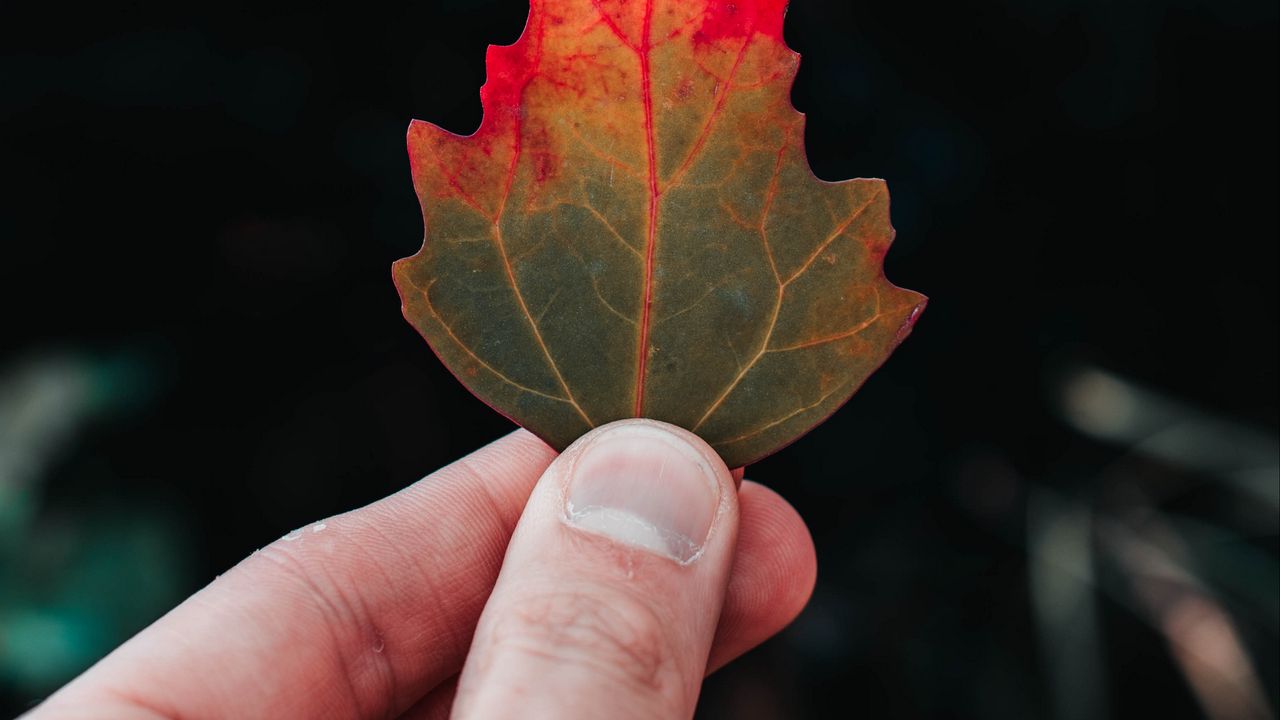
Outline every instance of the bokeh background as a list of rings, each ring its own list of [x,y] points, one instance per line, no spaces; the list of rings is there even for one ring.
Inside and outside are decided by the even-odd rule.
[[[793,502],[814,530],[821,574],[811,606],[789,630],[708,681],[699,714],[708,718],[1275,718],[1280,680],[1280,480],[1277,476],[1277,4],[1270,0],[960,0],[952,3],[792,1],[785,37],[804,56],[792,99],[808,115],[806,146],[819,177],[881,176],[889,180],[898,239],[886,262],[890,279],[932,297],[915,333],[845,409],[801,441],[748,471]],[[0,8],[0,716],[20,712],[240,558],[297,526],[388,494],[511,428],[452,379],[400,315],[388,265],[418,248],[422,229],[402,141],[412,116],[464,133],[479,125],[484,46],[515,41],[526,14],[521,0],[446,0],[377,6],[355,3],[165,3],[142,1],[88,5],[5,1]]]

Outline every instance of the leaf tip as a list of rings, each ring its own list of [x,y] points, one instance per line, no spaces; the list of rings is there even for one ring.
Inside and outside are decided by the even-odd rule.
[[[895,346],[901,343],[912,331],[916,323],[928,305],[928,298],[921,294],[912,292],[918,297],[918,301],[895,334],[894,343]]]

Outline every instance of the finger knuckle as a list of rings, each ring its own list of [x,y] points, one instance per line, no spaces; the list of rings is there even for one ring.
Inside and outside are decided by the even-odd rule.
[[[522,600],[514,611],[495,624],[491,631],[491,639],[499,648],[539,656],[560,663],[584,665],[625,685],[648,692],[668,690],[678,675],[664,621],[650,604],[622,593],[603,595],[597,592],[541,594]]]
[[[311,641],[324,644],[341,674],[349,680],[347,687],[348,702],[356,709],[364,708],[370,697],[395,695],[398,683],[390,657],[381,647],[383,635],[365,602],[361,600],[360,591],[351,589],[349,584],[331,574],[323,558],[293,543],[278,540],[254,555],[255,559],[269,564],[271,572],[286,590],[299,598],[298,611],[314,613],[319,626],[325,628],[327,632],[315,634]],[[366,642],[366,632],[372,639]]]

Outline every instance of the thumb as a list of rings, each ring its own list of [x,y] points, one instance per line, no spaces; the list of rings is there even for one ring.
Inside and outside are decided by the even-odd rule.
[[[508,548],[500,575],[482,616],[460,679],[454,718],[683,718],[692,717],[722,604],[736,544],[739,510],[735,481],[716,453],[695,435],[671,425],[647,420],[625,420],[597,428],[574,443],[547,469],[534,490]]]

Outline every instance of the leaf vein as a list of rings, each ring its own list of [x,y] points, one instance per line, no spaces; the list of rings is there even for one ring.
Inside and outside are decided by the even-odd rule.
[[[716,102],[697,138],[686,157],[667,183],[667,188],[677,185],[702,150],[710,133],[712,126],[724,107],[740,65],[745,55],[747,49],[754,37],[754,31],[747,36],[739,50],[722,89],[717,87],[718,93]]]
[[[591,283],[598,298],[608,311],[627,323],[633,326],[635,325],[635,319],[628,317],[615,308],[605,297],[599,288],[598,280],[595,276],[591,276]]]
[[[627,250],[638,259],[643,260],[644,256],[623,237],[613,226],[606,217],[590,204],[583,205],[596,219],[600,221],[615,239]]]
[[[876,300],[876,307],[871,316],[853,328],[839,333],[798,343],[788,346],[770,348],[765,352],[784,352],[818,346],[855,336],[865,331],[882,317],[879,305],[879,296],[877,291]]]
[[[642,416],[649,349],[649,338],[658,211],[661,194],[658,183],[655,149],[655,133],[653,117],[652,86],[650,59],[653,0],[646,0],[643,20],[642,47],[639,54],[644,115],[644,130],[647,154],[648,198],[648,222],[646,234],[645,260],[641,314],[638,330],[636,373],[633,416]]]
[[[819,244],[802,265],[783,282],[784,287],[792,283],[808,270],[817,258],[861,216],[880,195],[881,191],[877,190],[868,200],[837,227],[823,242]]]
[[[530,311],[515,275],[507,250],[501,227],[501,223],[514,181],[522,151],[523,141],[523,125],[520,115],[516,114],[513,132],[514,138],[511,159],[502,195],[491,226],[494,239],[507,277],[520,310],[528,322],[535,340],[568,401],[589,427],[595,427],[594,423],[574,397],[544,339],[537,322]],[[542,28],[538,27],[534,35],[539,45],[535,50],[535,57],[541,57]],[[531,70],[525,85],[534,74]]]
[[[614,20],[603,8],[598,0],[592,0],[592,5],[597,12],[602,23],[606,25],[622,44],[633,51],[639,53],[639,49],[629,40]]]
[[[768,238],[767,223],[777,191],[778,184],[785,153],[791,142],[794,125],[789,127],[782,143],[777,152],[773,172],[771,176],[762,207],[758,229],[764,249],[768,258],[772,272],[780,289],[783,285],[773,251]]]
[[[568,403],[567,399],[540,391],[517,382],[484,360],[464,342],[457,335],[450,325],[434,307],[430,300],[429,293],[430,285],[426,288],[418,288],[423,297],[427,309],[444,330],[449,337],[459,348],[480,365],[504,382],[522,391],[556,401]]]
[[[712,446],[722,446],[742,441],[759,435],[803,413],[818,407],[842,389],[847,386],[848,380],[822,396],[816,401],[808,405],[798,408],[783,416],[749,432],[729,439],[715,442]]]
[[[747,364],[743,366],[728,385],[715,399],[691,430],[695,432],[720,408],[728,397],[739,385],[746,375],[766,353],[776,327],[787,286],[807,270],[817,256],[850,226],[870,205],[878,196],[878,191],[861,207],[853,213],[816,249],[803,266],[779,285],[777,297],[770,320],[759,349]]]

